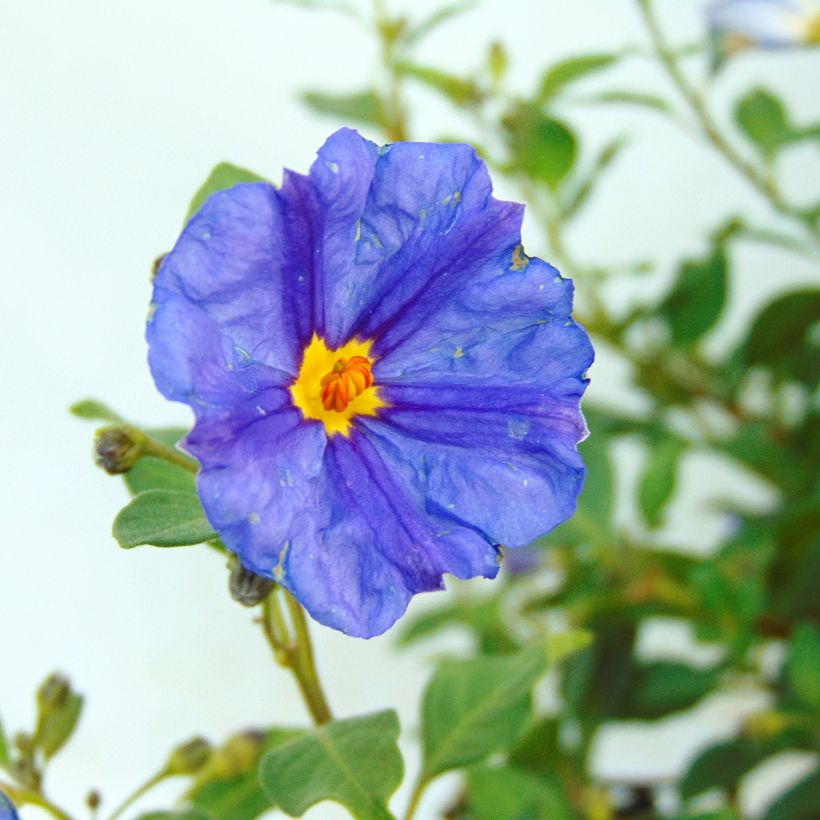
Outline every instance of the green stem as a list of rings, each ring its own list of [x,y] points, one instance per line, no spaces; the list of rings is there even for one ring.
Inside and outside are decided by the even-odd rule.
[[[374,18],[374,27],[381,46],[381,64],[386,80],[384,100],[386,120],[384,126],[388,140],[394,142],[407,140],[408,136],[405,107],[401,95],[401,79],[396,69],[395,52],[395,26],[388,13],[385,0],[373,0]]]
[[[175,465],[195,474],[198,472],[199,466],[196,461],[176,450],[163,444],[149,435],[143,432],[144,437],[143,448],[143,455],[153,457]]]
[[[675,53],[666,42],[657,19],[653,11],[651,0],[637,0],[638,7],[661,64],[678,91],[692,111],[705,137],[736,171],[744,177],[761,195],[767,199],[775,210],[792,219],[798,220],[803,228],[808,229],[816,238],[820,238],[820,231],[809,223],[799,211],[785,202],[770,177],[745,160],[732,146],[721,133],[706,104],[705,100],[697,90],[691,86],[679,66]]]
[[[42,793],[27,789],[14,787],[4,784],[0,784],[5,792],[17,802],[15,803],[36,805],[48,812],[53,817],[57,820],[72,820],[71,816],[53,803],[46,797]]]
[[[421,773],[415,784],[411,797],[402,820],[412,820],[420,804],[420,800],[427,785],[428,781]]]
[[[148,780],[129,796],[124,800],[110,816],[108,820],[115,820],[122,815],[124,811],[128,808],[141,797],[161,782],[167,777],[166,771],[162,770]]]
[[[310,635],[304,612],[298,602],[285,590],[277,586],[263,602],[262,626],[277,663],[291,671],[295,679],[303,699],[316,726],[332,721],[332,714],[322,687],[316,666]],[[282,612],[277,595],[281,589],[284,596],[291,622],[292,634]]]

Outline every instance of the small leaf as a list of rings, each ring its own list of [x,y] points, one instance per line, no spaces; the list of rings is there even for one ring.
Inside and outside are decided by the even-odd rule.
[[[219,191],[231,188],[238,184],[245,183],[266,182],[264,178],[246,169],[227,162],[222,162],[215,166],[206,180],[195,194],[190,204],[185,220],[186,225],[211,195]]]
[[[197,494],[195,474],[178,465],[153,457],[142,457],[123,477],[129,490],[134,495],[151,490],[168,490]],[[188,432],[185,428],[165,428],[145,431],[151,436],[172,449]]]
[[[660,523],[665,508],[674,493],[679,464],[685,449],[684,441],[671,436],[667,436],[654,444],[650,452],[648,462],[638,488],[638,499],[641,512],[649,525],[654,528]]]
[[[70,408],[70,412],[74,415],[82,419],[103,421],[116,423],[123,421],[121,417],[109,407],[103,403],[93,399],[86,399],[73,404]]]
[[[39,745],[43,751],[46,759],[53,757],[64,745],[70,738],[76,728],[83,706],[83,697],[74,693],[70,693],[64,706],[47,714],[44,718],[38,734]]]
[[[458,2],[442,7],[418,24],[407,29],[406,33],[403,38],[406,45],[410,46],[416,44],[425,38],[437,28],[454,17],[476,8],[478,4],[476,0],[466,0]]]
[[[716,672],[692,667],[682,663],[666,662],[657,662],[641,666],[632,707],[632,715],[639,718],[656,719],[673,712],[690,708],[716,687],[719,679]]]
[[[774,801],[765,811],[762,820],[814,820],[817,816],[817,809],[820,804],[820,768],[816,770],[801,780],[784,794]]]
[[[748,365],[764,365],[784,376],[807,380],[816,373],[817,345],[810,342],[811,328],[820,322],[820,290],[809,288],[781,295],[765,306],[754,320],[740,352]]]
[[[121,547],[129,548],[141,545],[168,547],[194,545],[213,539],[216,535],[206,518],[197,495],[191,493],[161,490],[151,490],[138,494],[114,519],[113,534]]]
[[[594,635],[591,631],[583,629],[571,629],[560,633],[550,633],[546,639],[546,648],[549,664],[553,666],[590,645],[594,639]]]
[[[474,107],[483,99],[483,93],[474,81],[443,72],[431,67],[419,65],[405,61],[401,61],[396,64],[396,69],[401,74],[415,79],[446,97],[458,106]]]
[[[316,728],[266,754],[262,759],[259,772],[260,780],[273,803],[292,816],[300,816],[311,806],[323,800],[333,800],[346,806],[355,817],[379,819],[392,817],[385,804],[403,778],[403,761],[397,745],[399,722],[395,711],[389,710],[361,717],[334,721]]]
[[[384,108],[381,99],[377,93],[370,88],[364,91],[347,94],[333,94],[321,92],[306,92],[302,94],[302,100],[309,107],[318,113],[335,117],[344,121],[353,121],[384,126],[386,119]]]
[[[482,767],[469,770],[467,780],[467,803],[470,817],[474,820],[497,820],[502,817],[511,820],[573,820],[575,815],[558,781],[553,776],[533,773],[509,765],[497,768]]]
[[[555,189],[572,169],[576,156],[576,139],[572,131],[564,124],[558,120],[547,116],[532,104],[522,103],[510,114],[504,118],[503,123],[507,133],[509,146],[513,157],[512,167],[522,172],[534,180],[545,183],[551,188]]]
[[[778,98],[765,89],[759,88],[753,90],[738,103],[735,112],[737,124],[744,133],[766,157],[770,157],[780,148],[794,137],[792,129],[788,122],[785,110]]]
[[[687,800],[703,792],[713,789],[733,790],[744,776],[749,771],[765,758],[767,751],[752,741],[742,738],[735,738],[713,745],[702,752],[692,761],[679,786],[682,799]]]
[[[532,650],[509,656],[486,656],[464,661],[444,663],[436,672],[424,694],[422,713],[424,758],[423,775],[428,779],[444,771],[473,763],[510,744],[521,734],[531,717],[531,691],[535,682],[546,669],[546,657],[542,650]]]
[[[612,54],[592,54],[573,57],[555,64],[544,73],[540,83],[538,101],[542,103],[553,97],[562,90],[565,86],[606,68],[619,59],[618,55]]]
[[[798,625],[794,632],[790,645],[789,655],[786,668],[789,684],[792,690],[803,703],[815,710],[820,711],[820,631],[810,623],[806,622]]]
[[[594,104],[618,104],[649,109],[669,116],[673,116],[672,110],[668,104],[663,98],[653,95],[644,93],[627,91],[611,91],[583,98],[583,102]]]
[[[717,322],[726,300],[728,268],[725,250],[721,244],[717,244],[710,256],[702,260],[684,262],[678,273],[678,277],[671,291],[659,307],[659,312],[668,319],[673,343],[679,346],[688,346],[693,344]]]

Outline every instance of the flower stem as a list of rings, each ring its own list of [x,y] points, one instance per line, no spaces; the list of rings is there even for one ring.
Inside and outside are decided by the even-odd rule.
[[[15,802],[22,804],[29,804],[38,806],[46,811],[57,820],[72,820],[71,816],[54,804],[44,795],[40,792],[1,784],[4,792],[14,798]]]
[[[108,820],[115,820],[122,815],[127,808],[165,779],[167,774],[164,770],[159,772],[143,784],[124,800],[110,816]]]
[[[428,781],[421,773],[414,786],[412,794],[403,818],[403,820],[412,820],[420,804],[420,801]]]
[[[762,196],[766,198],[774,209],[789,218],[798,220],[804,229],[808,229],[816,239],[820,238],[820,231],[808,221],[802,213],[784,200],[770,177],[745,160],[724,137],[711,114],[703,97],[689,82],[680,68],[675,52],[671,49],[665,39],[652,7],[652,0],[636,0],[651,40],[660,62],[670,79],[693,113],[705,137],[736,171],[744,177]]]
[[[159,459],[175,465],[195,474],[199,471],[199,466],[196,461],[173,448],[167,446],[147,434],[143,433],[145,436],[143,447],[143,455]]]
[[[332,715],[318,675],[308,624],[301,606],[286,590],[277,586],[263,602],[262,626],[266,637],[272,649],[277,663],[291,671],[297,683],[301,694],[315,724],[321,725],[332,720]],[[280,590],[284,597],[291,623],[289,628],[281,608],[278,596]]]

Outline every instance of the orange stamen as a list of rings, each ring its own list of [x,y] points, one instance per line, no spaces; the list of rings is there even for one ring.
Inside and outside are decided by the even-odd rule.
[[[321,398],[324,409],[339,412],[344,411],[350,402],[373,384],[373,378],[370,361],[362,356],[353,356],[348,360],[340,359],[335,363],[331,372],[322,377],[320,384],[322,388]]]

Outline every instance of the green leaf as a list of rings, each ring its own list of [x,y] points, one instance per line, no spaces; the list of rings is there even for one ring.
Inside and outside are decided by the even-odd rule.
[[[788,659],[786,668],[789,684],[792,690],[802,702],[813,709],[820,711],[820,631],[812,624],[807,621],[798,625],[791,640]]]
[[[389,710],[361,717],[335,721],[316,728],[266,754],[260,764],[260,779],[270,799],[290,815],[299,816],[311,806],[323,800],[333,800],[345,805],[356,818],[391,818],[386,803],[401,781],[403,774],[403,762],[397,745],[399,722],[395,711]]]
[[[483,93],[476,83],[470,79],[464,79],[431,67],[419,65],[406,61],[401,61],[396,64],[396,68],[400,74],[411,77],[446,97],[458,106],[473,107],[480,103],[483,98]]]
[[[103,403],[93,399],[86,399],[73,404],[69,409],[72,414],[80,418],[90,420],[96,420],[110,422],[120,422],[124,420],[113,410]]]
[[[680,783],[679,789],[683,800],[688,800],[703,792],[713,789],[733,790],[744,776],[749,771],[766,757],[767,751],[748,739],[734,738],[714,745],[701,752],[691,763]]]
[[[740,100],[735,110],[735,116],[737,124],[747,137],[766,157],[770,157],[780,148],[792,139],[794,135],[783,106],[779,99],[766,89],[756,88]]]
[[[673,712],[690,708],[715,688],[720,678],[715,671],[698,669],[682,663],[666,662],[657,662],[639,666],[640,671],[631,711],[634,717],[649,719],[656,719]]]
[[[334,117],[344,121],[353,121],[377,125],[382,128],[387,120],[381,99],[377,93],[371,89],[366,90],[347,94],[333,94],[315,91],[306,92],[302,94],[302,100],[309,107],[318,113]]]
[[[0,718],[0,766],[6,766],[10,761],[10,759],[8,743],[3,726],[2,720]]]
[[[764,813],[762,820],[817,820],[817,808],[820,804],[820,770],[816,770],[804,778],[771,804]]]
[[[469,770],[467,780],[467,803],[470,818],[474,820],[497,820],[501,818],[508,820],[573,820],[575,815],[558,781],[549,775],[536,774],[511,766],[494,768],[484,767]]]
[[[408,46],[416,44],[425,38],[437,28],[454,17],[476,8],[479,3],[475,0],[465,0],[462,2],[458,2],[442,7],[418,24],[407,29],[403,37],[404,43]]]
[[[247,169],[226,162],[222,162],[215,166],[206,180],[195,194],[190,204],[185,220],[186,225],[191,218],[211,195],[219,191],[231,188],[238,184],[244,183],[265,182],[264,178]]]
[[[151,812],[139,816],[136,820],[211,820],[208,814],[195,810],[183,810],[178,812],[170,811],[161,811]]]
[[[583,102],[594,104],[611,104],[633,106],[652,110],[673,117],[673,111],[664,99],[654,95],[629,91],[611,91],[583,98]]]
[[[676,480],[681,457],[685,450],[684,442],[672,436],[667,436],[654,444],[649,454],[648,462],[638,488],[638,502],[643,515],[650,527],[656,527],[660,523],[665,507],[674,494]]]
[[[47,760],[52,758],[65,744],[69,740],[77,725],[83,706],[83,697],[74,693],[70,693],[64,706],[47,714],[42,721],[38,735],[38,742]]]
[[[151,545],[161,547],[172,547],[198,544],[215,538],[216,534],[206,518],[197,495],[185,492],[158,490],[149,490],[136,496],[114,519],[113,534],[121,547],[130,548],[140,545]]]
[[[547,116],[532,104],[522,103],[504,119],[503,124],[506,130],[508,143],[512,156],[512,166],[534,180],[545,183],[555,190],[574,166],[576,155],[576,139],[572,131],[563,123],[556,119]]]
[[[195,474],[178,465],[152,457],[144,457],[139,459],[132,469],[122,476],[130,492],[134,495],[151,490],[166,490],[197,494]],[[146,431],[151,437],[172,448],[189,432],[183,428],[164,428]]]
[[[542,650],[536,649],[509,656],[485,656],[465,661],[447,662],[437,670],[425,692],[422,709],[423,759],[423,776],[428,779],[449,769],[460,767],[479,761],[490,754],[511,744],[522,732],[531,718],[531,691],[535,682],[545,672],[546,656]]]
[[[612,54],[592,54],[573,57],[555,64],[544,73],[539,86],[538,101],[544,103],[564,89],[566,85],[584,78],[593,73],[603,70],[619,59],[618,55]]]
[[[721,244],[717,244],[710,256],[702,260],[684,262],[679,270],[677,279],[671,291],[659,307],[659,312],[668,319],[673,343],[677,346],[689,346],[699,340],[717,321],[725,303],[727,292],[728,267],[725,251]]]
[[[783,294],[765,306],[754,320],[740,351],[748,366],[761,365],[768,367],[781,376],[809,380],[816,376],[817,344],[811,342],[811,329],[820,322],[820,290],[808,288]]]

